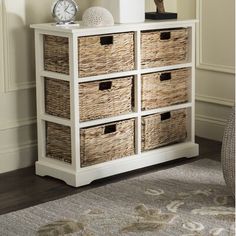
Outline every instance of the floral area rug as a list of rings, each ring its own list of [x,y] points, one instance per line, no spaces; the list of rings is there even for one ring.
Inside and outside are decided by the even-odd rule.
[[[136,177],[109,184],[96,188],[92,189],[58,200],[46,203],[19,211],[0,216],[0,235],[3,236],[31,236],[35,235],[42,236],[73,235],[86,236],[124,236],[128,235],[133,236],[176,236],[231,236],[235,235],[234,223],[235,215],[234,200],[230,195],[225,185],[222,174],[221,167],[219,162],[206,159],[201,159],[190,163],[175,167],[150,173],[144,173]]]

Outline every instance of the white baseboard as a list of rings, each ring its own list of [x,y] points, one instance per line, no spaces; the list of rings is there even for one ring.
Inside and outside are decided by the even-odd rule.
[[[196,134],[197,136],[209,139],[218,141],[222,141],[223,136],[225,127],[227,121],[226,120],[208,116],[200,115],[196,115]]]
[[[34,165],[34,164],[37,159],[37,147],[36,143],[32,143],[28,144],[22,145],[20,147],[14,148],[10,148],[4,149],[0,151],[0,173],[3,173],[23,168],[28,167]]]

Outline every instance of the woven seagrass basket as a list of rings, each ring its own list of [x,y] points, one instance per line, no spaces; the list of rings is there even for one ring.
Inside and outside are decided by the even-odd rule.
[[[46,122],[46,156],[50,158],[57,159],[64,162],[71,163],[71,132],[70,127],[50,122]]]
[[[56,79],[49,78],[45,78],[45,111],[47,114],[63,118],[70,119],[70,85],[68,81],[64,81]]]
[[[87,37],[82,37],[78,38],[78,43],[79,51],[78,49],[79,67],[79,75],[82,77],[104,74],[133,70],[134,68],[134,32],[129,32],[127,33],[122,33],[106,35],[91,36]]]
[[[178,29],[170,30],[144,31],[141,34],[141,60],[142,68],[148,68],[164,66],[185,63],[188,61],[189,53],[189,48],[190,28],[179,28]]]
[[[161,114],[157,114],[148,116],[142,118],[142,151],[154,149],[162,146],[177,142],[180,142],[185,140],[187,136],[186,123],[186,109],[180,109]]]
[[[44,35],[44,70],[54,72],[61,73],[69,75],[69,43],[68,38],[64,37],[54,36],[48,35]]]
[[[81,141],[80,148],[80,152],[81,166],[84,167],[117,159],[127,156],[130,156],[134,154],[134,140],[135,142],[134,133],[134,128],[135,122],[133,118],[129,120],[119,121],[119,122],[81,129],[80,135]]]
[[[127,113],[132,112],[132,107],[133,85],[133,77],[126,77],[124,78],[116,79],[100,81],[85,83],[80,84],[79,90],[80,102],[80,120],[83,121],[102,118],[106,117],[119,115]]]
[[[188,98],[188,80],[191,75],[191,69],[187,68],[181,69],[154,73],[142,75],[142,110],[147,110],[182,103],[186,102]]]
[[[135,65],[134,56],[134,32],[129,32],[127,33],[121,33],[105,35],[100,35],[81,37],[78,38],[78,72],[80,77],[84,77],[119,72],[133,70]],[[44,35],[44,70],[54,72],[65,74],[69,74],[69,45],[68,38],[56,36]]]
[[[125,77],[123,78],[85,83],[79,84],[79,93],[80,121],[84,121],[102,118],[119,115],[127,113],[132,112],[133,94],[133,77]],[[46,113],[58,117],[70,119],[70,93],[69,82],[56,79],[45,78],[45,109]]]

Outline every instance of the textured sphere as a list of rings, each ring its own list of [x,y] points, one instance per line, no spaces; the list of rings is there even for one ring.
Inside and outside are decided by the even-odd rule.
[[[112,15],[107,9],[100,7],[90,7],[92,8],[88,8],[84,13],[82,17],[83,24],[87,26],[95,26],[93,27],[100,26],[110,26],[114,25],[114,20]]]

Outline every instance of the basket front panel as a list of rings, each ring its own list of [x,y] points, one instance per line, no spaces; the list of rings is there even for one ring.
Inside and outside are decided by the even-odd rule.
[[[160,141],[161,120],[161,118],[159,114],[157,114],[148,116],[142,118],[142,151],[146,150],[150,150],[155,148],[159,145]]]
[[[84,147],[81,147],[81,166],[84,167],[104,162],[113,160],[127,156],[134,155],[134,119],[123,121],[107,125],[116,125],[116,131],[111,133],[105,134],[104,132],[106,125],[99,126],[85,129],[81,132]]]
[[[128,113],[132,111],[132,77],[127,77],[125,78],[102,81],[95,82],[85,83],[80,84],[79,96],[80,106],[80,120],[83,121],[102,118],[112,116]],[[103,90],[99,87],[103,84],[110,83],[111,88]]]
[[[68,38],[64,37],[45,35],[44,36],[44,70],[47,71],[55,72],[64,74],[69,75],[69,42]]]
[[[169,144],[182,141],[186,138],[187,134],[186,125],[186,109],[178,109],[180,110],[172,111],[170,113],[170,118],[166,120],[161,120],[161,114],[157,114],[145,117],[142,118],[142,151],[149,150],[163,146]]]
[[[70,163],[71,163],[71,132],[70,127],[65,126],[50,122],[46,122],[46,155],[47,157]]]
[[[62,81],[57,79],[45,78],[45,111],[47,114],[59,117],[64,118],[70,119],[70,87],[69,82],[66,81]]]
[[[186,102],[188,98],[188,80],[191,74],[191,70],[187,68],[183,68],[185,69],[181,69],[161,72],[142,75],[142,110],[146,110],[158,108],[172,105]],[[161,81],[161,74],[171,73],[171,79],[167,80]]]
[[[183,63],[187,62],[189,47],[188,43],[189,41],[189,29],[185,28],[180,29],[160,31],[142,32],[141,37],[141,54],[142,58],[141,60],[142,68],[149,68],[162,66],[166,66]],[[164,33],[170,33],[170,39],[161,39],[161,35]]]
[[[80,77],[92,76],[117,72],[128,71],[134,69],[134,33],[133,32],[129,33],[125,33],[106,35],[83,37],[78,38],[78,43],[79,51],[78,49],[79,67],[79,73]],[[110,44],[106,45],[101,45],[101,37],[112,37],[114,41]]]
[[[168,120],[161,122],[160,139],[160,144],[161,146],[177,142],[182,141],[186,138],[187,134],[186,127],[186,113],[185,109],[181,109],[181,110],[172,111],[171,114],[171,118]]]

